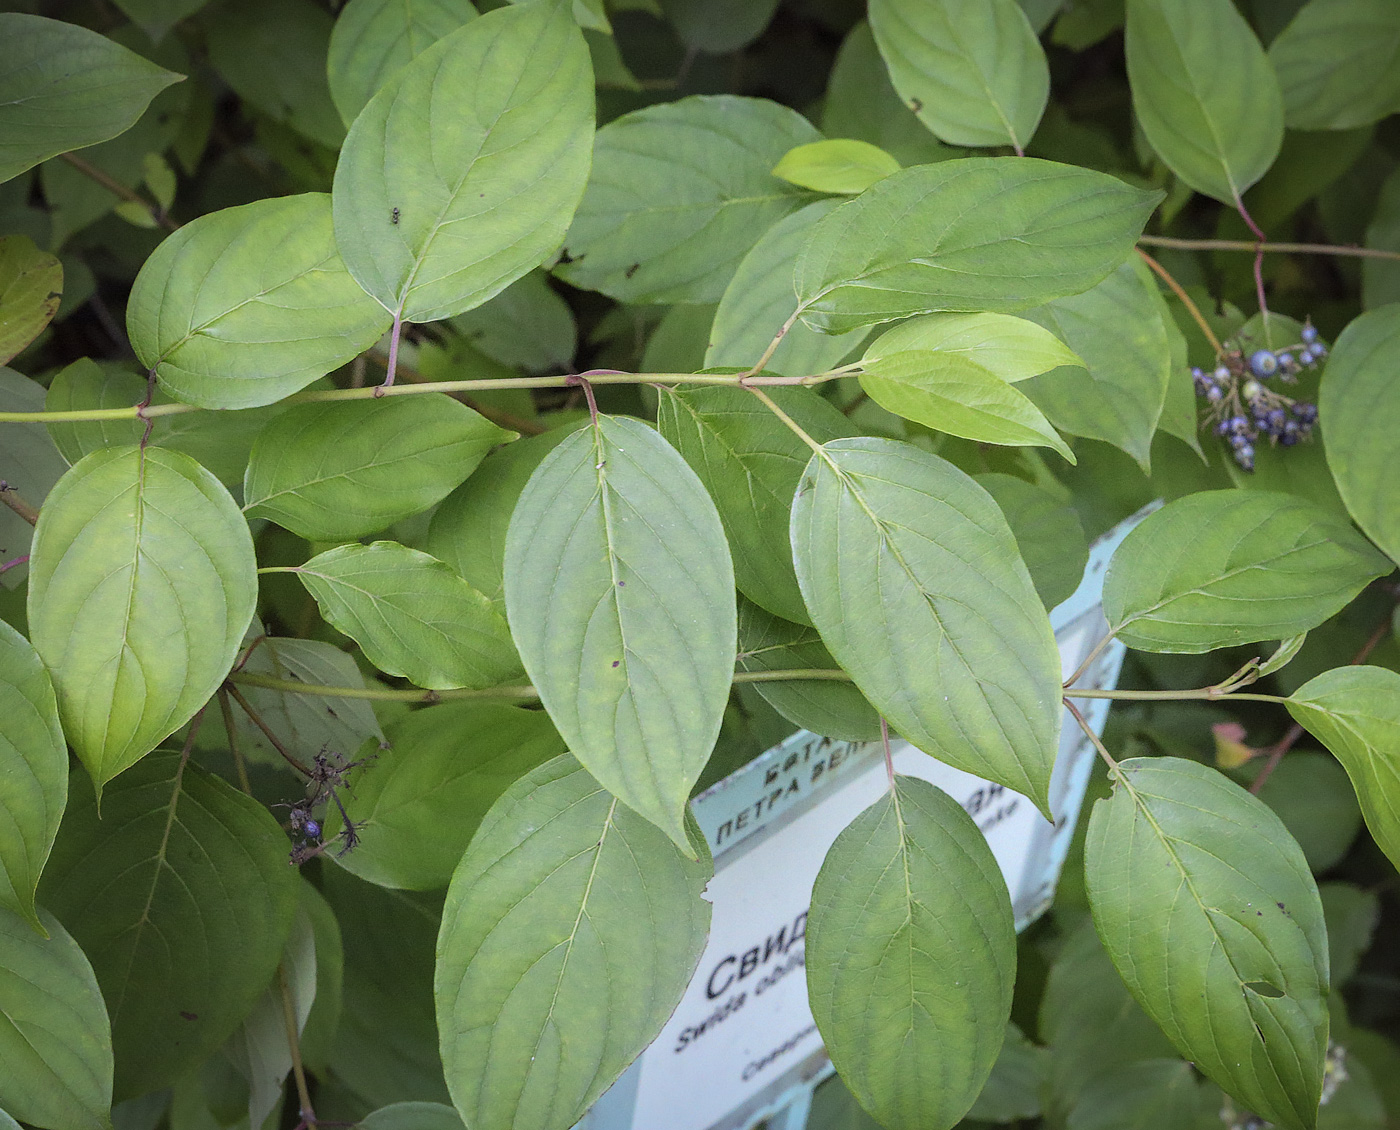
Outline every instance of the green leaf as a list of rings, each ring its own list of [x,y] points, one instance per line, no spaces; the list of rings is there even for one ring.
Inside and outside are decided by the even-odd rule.
[[[1369,248],[1391,251],[1400,251],[1400,169],[1396,169],[1382,182],[1373,212],[1364,231],[1364,245]],[[1400,261],[1376,258],[1362,259],[1362,284],[1361,288],[1363,309],[1373,310],[1389,303],[1400,301]]]
[[[903,102],[893,87],[868,22],[863,19],[849,31],[842,44],[830,73],[822,110],[821,127],[828,136],[857,138],[881,147],[905,165],[925,164],[959,155],[956,151],[943,146]]]
[[[567,240],[564,258],[554,272],[571,285],[600,291],[622,302],[714,302],[719,300],[739,263],[766,230],[812,197],[772,175],[773,166],[793,147],[820,139],[814,127],[794,110],[763,99],[722,96],[695,96],[648,107],[617,119],[598,131],[592,176]]]
[[[70,802],[39,897],[90,956],[111,1017],[116,1061],[115,1097],[120,1101],[167,1085],[207,1058],[234,1030],[275,975],[297,901],[297,876],[287,863],[287,838],[263,805],[172,753],[162,752],[123,774],[104,791],[100,820],[95,796],[81,773],[73,776]]]
[[[1288,699],[1287,708],[1295,720],[1307,728],[1340,761],[1349,776],[1368,828],[1384,852],[1400,867],[1400,695],[1400,675],[1385,668],[1370,666],[1347,666],[1324,672],[1304,684]]]
[[[452,319],[451,324],[478,350],[500,364],[534,373],[545,373],[569,368],[577,347],[577,332],[573,314],[566,301],[551,288],[543,271],[532,271],[516,281],[487,303]]]
[[[1287,125],[1294,130],[1343,130],[1372,123],[1400,109],[1400,9],[1386,0],[1314,0],[1303,7],[1269,47],[1268,55],[1280,81]]]
[[[477,9],[467,0],[353,0],[342,8],[331,33],[327,66],[331,96],[345,124],[349,126],[378,90],[424,50],[476,17]]]
[[[841,1079],[882,1125],[900,1130],[946,1130],[959,1122],[979,1096],[1001,1049],[1009,1016],[1016,963],[1015,931],[1009,894],[991,850],[970,816],[950,796],[923,780],[898,775],[891,791],[864,811],[836,838],[815,881],[808,928],[807,964],[811,1011]]]
[[[40,423],[4,424],[4,469],[0,476],[25,504],[40,508],[53,486],[67,470],[66,462]],[[8,368],[0,367],[0,410],[30,412],[43,410],[46,396],[42,386]],[[9,561],[30,553],[33,531],[29,523],[8,507],[0,507],[0,561]],[[27,565],[20,564],[0,573],[0,583],[8,588],[18,586],[28,574]]]
[[[354,1091],[372,1106],[416,1099],[450,1102],[440,1060],[432,989],[435,946],[443,895],[384,890],[362,881],[336,866],[323,869],[323,890],[340,924],[344,942],[344,1001],[342,1018],[329,1054],[335,1077],[354,1081]]]
[[[1041,600],[1047,610],[1052,609],[1074,593],[1083,577],[1089,555],[1088,541],[1078,514],[1067,504],[1048,491],[1014,475],[990,473],[975,476],[975,481],[993,497],[1006,519]]]
[[[381,670],[430,689],[495,686],[521,671],[505,620],[484,595],[473,589],[446,565],[427,554],[389,541],[377,541],[370,545],[346,544],[321,554],[294,569],[319,606],[326,621],[358,642],[368,660]]]
[[[488,809],[508,787],[546,761],[564,752],[564,744],[545,714],[497,703],[447,703],[409,714],[388,729],[388,750],[353,777],[353,793],[346,806],[360,833],[360,844],[338,861],[344,868],[379,886],[425,890],[445,887]],[[327,835],[335,833],[339,818],[327,822]]]
[[[50,852],[67,799],[68,758],[51,680],[30,643],[8,624],[0,621],[0,824],[7,832],[0,840],[0,908],[15,912],[37,929],[41,929],[34,905],[34,892]]]
[[[689,858],[599,784],[566,754],[547,762],[516,783],[492,806],[451,880],[438,941],[435,986],[442,1058],[454,1103],[465,1122],[478,1130],[568,1130],[661,1030],[682,997],[704,949],[711,913],[701,894],[713,871],[705,844],[691,822]]]
[[[703,366],[748,368],[760,358],[776,333],[798,305],[793,284],[793,269],[811,228],[840,203],[834,200],[821,200],[800,209],[770,227],[743,258],[725,290],[709,332],[709,343]],[[819,333],[800,321],[791,326],[764,367],[766,372],[791,376],[803,376],[822,372],[837,364],[861,343],[862,332],[835,336]]]
[[[55,257],[39,250],[26,235],[0,236],[0,364],[6,363],[32,342],[54,317],[61,301],[63,286],[63,268]]]
[[[158,448],[117,447],[93,453],[74,466],[51,492],[34,533],[28,603],[31,638],[54,681],[64,733],[101,793],[104,784],[145,755],[204,706],[228,672],[253,613],[257,592],[256,565],[250,531],[226,489],[205,469],[185,455]]]
[[[351,279],[336,250],[332,232],[330,199],[323,193],[267,199],[201,216],[167,238],[145,263],[133,287],[127,310],[127,329],[142,366],[155,369],[160,384],[179,400],[208,408],[229,409],[269,404],[301,389],[367,350],[386,330],[390,317]]]
[[[287,750],[309,764],[314,755],[329,749],[349,756],[371,738],[383,743],[384,734],[369,702],[351,698],[344,699],[270,689],[244,684],[238,689]],[[249,648],[241,671],[316,686],[363,688],[367,683],[353,656],[330,643],[314,640],[265,637]],[[285,764],[262,730],[239,710],[234,712],[239,750],[250,759],[280,766]],[[261,627],[255,623],[253,631],[261,637]]]
[[[267,517],[310,541],[331,541],[377,533],[398,520],[422,512],[443,499],[467,477],[491,448],[513,436],[444,394],[430,393],[406,397],[297,405],[283,413],[264,429],[254,444],[244,484],[245,509],[251,517]]]
[[[948,764],[1016,789],[1046,811],[1048,783],[1060,725],[1060,662],[1049,623],[1006,521],[990,495],[950,463],[906,443],[864,437],[830,442],[808,464],[793,505],[791,535],[799,583],[813,621],[834,658],[893,727],[912,744]]]
[[[1344,858],[1361,828],[1362,815],[1357,798],[1345,772],[1336,759],[1320,751],[1295,750],[1276,766],[1256,795],[1274,811],[1303,852],[1311,871],[1316,874],[1329,870]],[[1242,766],[1241,777],[1252,784],[1267,760],[1258,758]]]
[[[403,1102],[380,1108],[356,1123],[359,1130],[465,1130],[465,1126],[457,1112],[452,1107],[441,1104],[420,1102]]]
[[[423,547],[427,552],[448,564],[473,587],[488,596],[496,606],[504,607],[504,555],[509,520],[524,487],[542,460],[570,433],[565,426],[540,435],[518,440],[490,453],[475,472],[435,509]]]
[[[935,429],[977,441],[1014,446],[1047,445],[1073,463],[1075,456],[1031,400],[999,376],[962,354],[923,349],[884,353],[877,342],[878,357],[868,351],[860,373],[860,386],[875,402],[894,414]]]
[[[1208,1107],[1209,1096],[1201,1087],[1190,1064],[1180,1059],[1153,1059],[1130,1064],[1117,1073],[1101,1077],[1085,1088],[1066,1123],[1067,1130],[1198,1130],[1210,1120],[1224,1123],[1218,1111]]]
[[[346,133],[331,98],[326,75],[326,63],[333,20],[323,8],[309,0],[239,0],[238,4],[215,7],[202,21],[206,30],[209,61],[236,93],[275,121],[284,123],[299,133],[332,150],[339,147]]]
[[[773,174],[798,186],[819,192],[852,195],[858,194],[880,179],[900,170],[901,164],[887,152],[867,142],[849,139],[833,139],[805,144],[788,151],[773,169]]]
[[[848,682],[817,680],[759,682],[752,686],[772,707],[795,725],[825,737],[860,742],[877,740],[881,733],[879,715],[854,685]],[[739,668],[746,672],[800,669],[840,670],[813,627],[780,619],[756,604],[741,598],[739,605]]]
[[[1040,1117],[1042,1111],[1040,1094],[1044,1087],[1048,1056],[1045,1049],[1035,1046],[1014,1023],[1008,1023],[1003,1045],[989,1077],[980,1094],[968,1113],[970,1119],[1004,1123]]]
[[[386,82],[354,122],[341,153],[333,189],[336,238],[350,272],[371,296],[407,321],[434,321],[478,306],[536,266],[560,245],[587,182],[593,133],[593,93],[588,49],[576,25],[559,4],[537,3],[499,8],[436,41]]]
[[[1120,762],[1114,795],[1094,805],[1086,843],[1086,883],[1096,926],[1125,984],[1185,1058],[1251,1110],[1284,1127],[1306,1130],[1316,1123],[1328,1029],[1328,963],[1326,934],[1317,890],[1300,849],[1268,807],[1209,767],[1177,758],[1155,757]]]
[[[1084,367],[1083,360],[1050,331],[1033,321],[1004,314],[975,313],[971,314],[935,314],[903,322],[884,333],[867,348],[864,358],[871,359],[908,351],[930,351],[959,357],[974,362],[1006,382],[1019,382],[1062,366]]]
[[[113,1066],[112,1037],[106,1008],[92,968],[82,949],[50,912],[41,909],[37,918],[32,910],[23,918],[0,908],[0,1059],[6,1066],[0,1078],[0,1103],[25,1121],[39,1126],[78,1130],[103,1130],[110,1126]]]
[[[283,1085],[294,1064],[288,1040],[288,1002],[299,1034],[305,1026],[314,1001],[318,980],[317,958],[313,923],[303,901],[299,899],[283,951],[278,976],[267,986],[221,1050],[248,1085],[248,1125],[261,1128],[275,1108],[279,1108],[283,1098]]]
[[[1056,426],[1070,433],[1108,442],[1126,452],[1146,468],[1172,376],[1172,355],[1165,308],[1135,255],[1092,289],[1075,296],[1058,299],[1025,314],[1063,339],[1083,360],[1079,367],[1062,367],[1035,378],[1022,389]]]
[[[1011,145],[1019,150],[1028,144],[1046,106],[1049,89],[1049,69],[1035,32],[1016,0],[985,0],[972,6],[952,0],[871,0],[870,24],[894,86],[906,104],[934,134],[949,144],[972,146]]]
[[[678,453],[644,423],[633,418],[602,416],[558,445],[532,475],[512,515],[505,547],[505,598],[510,627],[526,669],[569,749],[605,787],[690,852],[684,821],[689,793],[713,749],[729,694],[736,651],[736,619],[733,572],[722,522],[702,483]]]
[[[1127,991],[1086,914],[1054,956],[1039,1009],[1038,1024],[1040,1037],[1049,1044],[1050,1058],[1046,1117],[1061,1125],[1083,1095],[1097,1080],[1121,1077],[1128,1066],[1139,1061],[1172,1055],[1173,1049],[1160,1028],[1145,1014]]]
[[[6,45],[7,64],[0,71],[0,182],[9,180],[49,157],[111,139],[132,126],[158,92],[183,78],[152,63],[107,38],[74,24],[16,12],[0,13],[0,38]]]
[[[1218,490],[1194,493],[1168,503],[1137,526],[1115,552],[1105,576],[1103,606],[1113,632],[1130,647],[1147,651],[1198,654],[1227,646],[1284,638],[1314,628],[1345,607],[1366,584],[1390,571],[1391,565],[1340,517],[1297,496],[1271,491]]]
[[[1280,641],[1279,645],[1272,655],[1262,662],[1257,670],[1260,677],[1270,674],[1283,668],[1295,657],[1306,641],[1308,633],[1304,632]]]
[[[1327,927],[1332,983],[1342,986],[1356,971],[1362,956],[1370,947],[1381,916],[1380,900],[1375,891],[1344,882],[1331,882],[1318,885]]]
[[[914,314],[944,311],[1015,311],[1091,288],[1124,261],[1160,196],[1090,170],[1029,158],[971,158],[906,169],[883,180],[821,220],[812,230],[796,266],[795,283],[805,322],[833,334]]]
[[[301,1054],[306,1067],[320,1075],[325,1072],[330,1052],[339,1030],[343,1003],[344,950],[341,929],[334,911],[319,890],[304,879],[299,885],[300,909],[310,917],[315,947],[316,979],[314,998],[300,1038]]]
[[[241,487],[253,441],[264,426],[284,409],[279,403],[258,408],[218,412],[200,412],[154,417],[147,443],[181,451],[200,462],[230,489]],[[138,405],[147,395],[147,381],[124,364],[80,358],[54,376],[44,403],[45,411],[77,411]],[[145,423],[138,418],[98,421],[59,421],[46,424],[57,448],[71,464],[100,448],[139,443],[145,434]],[[157,387],[152,403],[168,403],[172,399]]]
[[[801,623],[810,622],[794,574],[788,530],[793,494],[810,454],[805,444],[750,393],[735,386],[661,390],[658,405],[658,430],[679,451],[699,477],[718,510],[733,557],[736,584],[747,597],[777,615]],[[810,389],[780,387],[769,390],[773,400],[819,442],[849,435],[854,429],[836,409]]]
[[[181,20],[202,8],[209,0],[114,0],[117,6],[155,43],[159,43],[173,26]]]
[[[1400,432],[1387,424],[1400,410],[1400,387],[1393,379],[1392,357],[1400,344],[1400,304],[1393,304],[1359,315],[1338,337],[1324,371],[1318,395],[1318,411],[1327,433],[1327,462],[1346,507],[1363,531],[1394,560],[1400,560],[1400,513],[1393,504],[1391,486],[1396,460],[1400,458]]]
[[[1128,0],[1125,44],[1128,73],[1137,120],[1151,146],[1178,177],[1194,189],[1231,205],[1265,174],[1281,150],[1284,127],[1284,107],[1278,79],[1255,34],[1231,0]]]
[[[761,34],[771,21],[778,6],[777,0],[660,0],[660,9],[688,49],[714,55],[729,54],[749,44]]]

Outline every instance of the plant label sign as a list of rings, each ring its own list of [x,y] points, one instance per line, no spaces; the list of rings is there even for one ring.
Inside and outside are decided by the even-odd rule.
[[[577,1130],[743,1130],[784,1103],[786,1096],[828,1074],[829,1064],[808,1006],[805,970],[805,928],[813,884],[825,854],[839,832],[889,788],[881,744],[838,741],[802,730],[693,799],[692,810],[713,851],[716,873],[707,890],[714,912],[709,943],[692,983],[661,1035],[590,1112]],[[898,739],[890,744],[895,770],[930,781],[960,802],[985,834],[1009,887],[1019,930],[1049,907],[1074,830],[1094,758],[1093,746],[1067,715],[1051,786],[1053,826],[1021,794],[947,766]],[[1104,572],[1113,551],[1141,516],[1127,519],[1094,544],[1080,587],[1051,614],[1065,677],[1075,670],[1108,631],[1100,603]],[[1113,688],[1125,650],[1116,640],[1101,651],[1079,686]],[[1109,701],[1089,700],[1083,709],[1092,726],[1101,732]]]

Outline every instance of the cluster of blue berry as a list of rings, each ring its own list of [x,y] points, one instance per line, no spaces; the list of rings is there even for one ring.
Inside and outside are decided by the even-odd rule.
[[[291,853],[291,863],[300,865],[326,850],[328,845],[323,837],[324,829],[323,821],[316,816],[315,809],[330,802],[335,804],[342,817],[342,828],[336,837],[342,844],[337,856],[343,856],[359,844],[358,826],[351,820],[340,796],[340,791],[346,788],[345,776],[351,770],[366,765],[375,758],[346,762],[341,755],[324,748],[313,758],[306,797],[291,804],[287,829],[295,840]]]
[[[1301,341],[1278,349],[1258,349],[1247,353],[1243,342],[1228,343],[1212,372],[1193,367],[1192,375],[1196,393],[1208,403],[1206,423],[1213,424],[1215,432],[1226,439],[1236,463],[1245,471],[1254,471],[1256,444],[1263,437],[1276,445],[1291,446],[1310,437],[1318,416],[1315,404],[1295,400],[1268,386],[1267,382],[1295,383],[1300,372],[1316,367],[1327,355],[1327,346],[1319,339],[1316,329],[1309,323],[1301,328]]]

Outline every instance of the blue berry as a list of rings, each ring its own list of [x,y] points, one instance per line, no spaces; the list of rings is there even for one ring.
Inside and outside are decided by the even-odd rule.
[[[1267,423],[1270,431],[1277,433],[1283,429],[1287,419],[1287,413],[1281,408],[1274,408],[1267,413]]]
[[[1320,360],[1328,355],[1328,351],[1326,347],[1322,342],[1319,341],[1312,344],[1311,349],[1315,361]]]
[[[1212,403],[1218,403],[1223,397],[1223,392],[1217,385],[1211,385],[1206,390],[1206,398]]]
[[[1310,344],[1316,341],[1318,336],[1316,328],[1310,323],[1303,325],[1301,332],[1301,338],[1303,342]]]
[[[321,833],[321,827],[317,821],[313,820],[306,820],[304,827],[305,834],[309,838],[318,838]]]
[[[1294,414],[1299,421],[1306,424],[1310,424],[1316,420],[1317,416],[1317,409],[1316,405],[1306,402],[1296,402],[1293,407]]]
[[[1254,471],[1254,449],[1251,445],[1246,445],[1237,449],[1234,453],[1234,457],[1238,465],[1245,471]]]
[[[1310,348],[1305,347],[1300,353],[1298,358],[1300,363],[1306,366],[1312,365],[1314,361],[1314,356]]]
[[[1290,420],[1286,424],[1280,437],[1280,443],[1284,446],[1294,446],[1300,439],[1300,428],[1296,421]]]
[[[1229,381],[1231,377],[1231,372],[1229,368],[1222,364],[1217,366],[1211,374],[1214,380],[1219,383],[1225,383]]]
[[[1246,435],[1242,433],[1234,433],[1229,438],[1229,442],[1231,446],[1237,450],[1241,450],[1246,447],[1250,447],[1250,438]]]
[[[1236,434],[1242,434],[1248,430],[1248,421],[1242,416],[1237,415],[1229,419],[1229,429]]]
[[[1276,373],[1279,367],[1279,360],[1277,356],[1268,350],[1258,350],[1249,357],[1249,368],[1258,377],[1266,378]]]

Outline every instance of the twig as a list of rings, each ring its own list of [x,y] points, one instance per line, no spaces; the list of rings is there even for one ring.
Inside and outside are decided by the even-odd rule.
[[[30,560],[30,555],[25,554],[0,564],[0,575],[26,563]]]
[[[761,372],[791,328],[796,322],[800,314],[800,307],[784,322],[753,367],[741,375],[746,379],[754,377]],[[746,383],[742,379],[739,383]]]
[[[1294,722],[1281,740],[1270,748],[1268,759],[1249,787],[1250,792],[1258,795],[1283,758],[1288,753],[1305,731],[1303,725]],[[1361,665],[1383,640],[1391,627],[1391,619],[1388,615],[1376,628],[1349,662],[1349,665]]]
[[[248,717],[255,723],[275,749],[292,767],[309,779],[313,776],[311,770],[303,764],[288,751],[233,683],[236,676],[231,674],[224,684],[225,688]],[[241,681],[248,681],[252,676],[241,676]]]
[[[39,511],[24,501],[6,481],[0,479],[0,502],[6,506],[31,526],[36,525],[39,515]]]
[[[1227,699],[1233,701],[1257,701],[1283,704],[1289,701],[1283,697],[1263,694],[1237,693],[1218,687],[1209,687],[1187,690],[1155,691],[1067,689],[1063,692],[1066,697],[1086,699],[1108,699],[1138,701],[1221,701]]]
[[[1149,267],[1164,281],[1189,312],[1218,356],[1223,352],[1223,347],[1207,320],[1179,282],[1154,258],[1138,248],[1138,253]]]
[[[79,172],[88,177],[122,199],[140,205],[149,213],[154,221],[170,232],[176,231],[181,225],[172,220],[162,209],[148,201],[134,190],[118,181],[105,172],[74,153],[68,152],[58,156]]]
[[[892,760],[888,722],[882,715],[880,720],[881,726],[881,734],[884,758],[887,775],[891,791],[895,790],[895,773]]]
[[[251,796],[252,794],[245,761],[237,742],[235,721],[227,691],[221,688],[218,694],[218,698],[229,745],[235,764],[236,771],[242,791]]]
[[[400,308],[394,312],[387,360],[385,381],[373,391],[376,397],[381,397],[394,385],[397,367],[398,354],[402,332],[402,303]]]
[[[308,1087],[299,1047],[299,1033],[294,1003],[284,961],[277,969],[287,1037],[292,1061],[292,1069],[299,1100],[301,1122],[310,1127],[317,1127],[317,1122]]]
[[[544,434],[549,429],[538,422],[521,417],[475,399],[463,393],[456,393],[454,398],[492,422],[500,426],[524,435]],[[362,365],[367,357],[371,357],[380,365],[387,366],[387,359],[375,351],[356,359],[355,365],[361,366],[357,376],[352,373],[351,388],[364,387]],[[415,384],[431,384],[416,370],[400,362],[397,367],[397,378]]]
[[[533,685],[508,685],[479,689],[462,688],[441,690],[433,690],[332,686],[310,683],[247,672],[234,671],[228,676],[227,683],[251,686],[288,693],[323,697],[430,704],[446,701],[480,699],[539,700],[538,692]],[[832,668],[808,668],[734,673],[733,680],[735,684],[800,681],[852,682],[851,677],[843,670]],[[237,696],[237,691],[229,685],[229,691]]]
[[[1119,768],[1117,763],[1079,710],[1066,696],[1062,701],[1067,710],[1071,713],[1082,730],[1090,740],[1103,760],[1107,765],[1111,774],[1118,776]]]
[[[1096,643],[1076,669],[1063,683],[1064,688],[1072,687],[1077,680],[1082,677],[1107,646],[1113,641],[1115,635],[1111,630]]]
[[[1254,258],[1253,269],[1258,305],[1263,321],[1266,347],[1271,345],[1267,304],[1262,269],[1264,252],[1263,247],[1268,238],[1252,217],[1244,203],[1242,197],[1237,193],[1234,201],[1236,209],[1257,240]]]
[[[1207,239],[1191,239],[1172,237],[1142,235],[1137,242],[1143,245],[1193,251],[1224,251],[1228,250],[1270,253],[1319,254],[1400,261],[1400,252],[1352,245],[1334,245],[1305,243]]]

